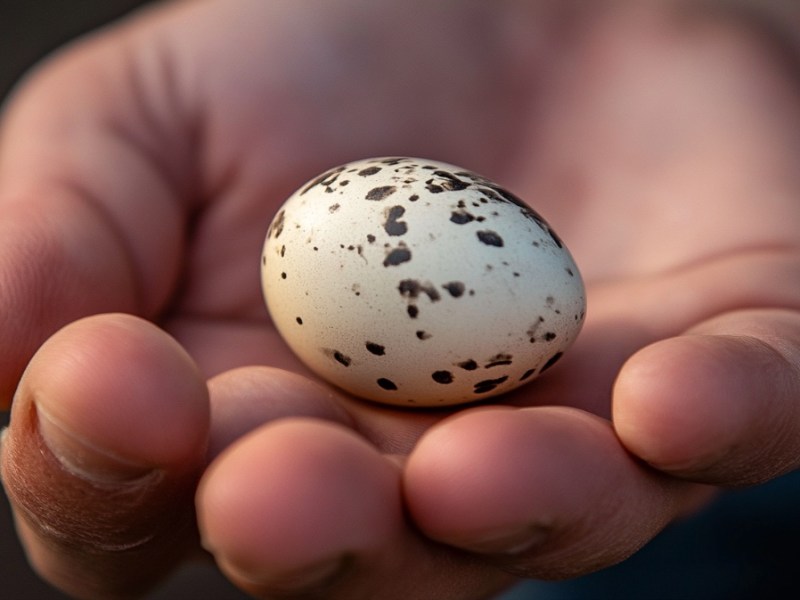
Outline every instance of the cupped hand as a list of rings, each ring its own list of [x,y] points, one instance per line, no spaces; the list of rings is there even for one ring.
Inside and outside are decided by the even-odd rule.
[[[13,404],[12,423],[3,440],[3,476],[30,559],[43,576],[76,596],[131,595],[147,588],[203,544],[234,583],[259,597],[483,598],[518,577],[570,577],[621,561],[707,494],[708,486],[755,484],[798,467],[800,460],[800,247],[798,87],[777,45],[736,15],[677,4],[624,2],[596,9],[560,2],[320,3],[210,1],[164,4],[69,48],[31,77],[6,108],[0,138],[0,394]],[[266,316],[258,282],[258,258],[269,219],[286,196],[320,170],[353,159],[385,154],[427,156],[462,165],[502,182],[544,214],[571,248],[588,284],[587,323],[576,345],[549,374],[491,405],[450,411],[406,412],[352,399],[312,378],[287,350]]]

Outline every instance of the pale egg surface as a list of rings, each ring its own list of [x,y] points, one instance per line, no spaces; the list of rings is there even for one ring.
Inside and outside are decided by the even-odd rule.
[[[477,401],[508,391],[530,381],[554,365],[577,337],[585,316],[585,293],[580,274],[567,248],[542,217],[513,194],[484,177],[452,165],[426,159],[389,157],[358,161],[328,170],[296,191],[279,210],[269,228],[262,255],[262,282],[265,298],[273,322],[291,349],[319,376],[356,396],[384,403],[409,406],[442,406]]]

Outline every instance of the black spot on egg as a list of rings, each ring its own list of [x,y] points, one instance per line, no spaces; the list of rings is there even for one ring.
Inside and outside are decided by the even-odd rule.
[[[439,293],[433,285],[427,282],[423,282],[413,279],[406,279],[399,282],[398,289],[401,295],[412,300],[416,299],[422,294],[427,295],[431,302],[438,302],[441,298]]]
[[[333,214],[334,213],[339,210],[340,206],[340,204],[336,203],[330,206],[329,207],[329,213]]]
[[[544,336],[544,340],[548,342],[552,341],[557,338],[557,334],[553,332],[546,332]]]
[[[385,356],[385,346],[372,342],[367,341],[366,344],[366,349],[372,354],[378,356]]]
[[[452,383],[454,379],[453,374],[449,371],[444,370],[440,370],[432,373],[431,378],[436,382],[442,384],[448,384]]]
[[[381,171],[381,167],[375,166],[371,166],[373,167],[368,167],[361,170],[358,173],[359,176],[365,177],[373,175]]]
[[[468,371],[472,371],[478,369],[479,365],[476,361],[472,359],[468,359],[457,364],[457,366],[463,369]]]
[[[396,391],[398,388],[394,382],[389,379],[385,378],[377,378],[377,384],[383,389],[389,391]]]
[[[368,234],[367,237],[366,235],[368,243],[372,244],[373,243],[376,241],[376,236],[372,234]]]
[[[563,248],[563,243],[559,236],[555,233],[556,232],[545,223],[545,227],[547,232],[559,248]]]
[[[281,278],[285,280],[286,278],[287,280],[287,274],[286,272],[282,272],[280,276],[281,276]]]
[[[405,213],[405,208],[397,204],[386,211],[386,220],[384,224],[384,228],[387,234],[391,236],[400,236],[405,234],[408,230],[407,223],[399,220]]]
[[[344,366],[349,367],[352,361],[351,358],[345,355],[339,351],[333,351],[333,358],[338,362]]]
[[[493,368],[499,366],[508,365],[512,364],[513,357],[510,354],[500,353],[490,358],[484,367],[485,369]]]
[[[535,372],[537,370],[533,369],[529,369],[520,377],[520,381],[524,381],[531,377]]]
[[[465,290],[465,285],[461,282],[455,281],[443,284],[443,288],[447,290],[452,297],[457,298],[461,297]]]
[[[441,185],[446,191],[459,191],[465,189],[470,186],[470,184],[461,180],[453,174],[443,170],[437,170],[433,173],[442,180]]]
[[[541,369],[541,372],[543,372],[550,368],[563,356],[563,352],[558,352],[550,358]]]
[[[479,190],[484,197],[483,199],[487,200],[491,200],[497,202],[503,202],[502,196],[501,196],[491,188],[485,187],[480,187]]]
[[[483,243],[490,246],[499,247],[503,247],[504,243],[502,237],[497,234],[496,232],[488,230],[477,231],[476,233],[479,240]]]
[[[267,235],[276,239],[280,236],[284,228],[285,222],[285,210],[281,210],[276,216],[271,224]]]
[[[390,251],[383,262],[384,267],[397,266],[411,260],[411,253],[409,249],[404,247],[399,247]]]
[[[416,336],[418,339],[423,341],[431,338],[432,336],[431,334],[427,332],[422,330],[418,330],[417,332],[416,330]]]
[[[381,201],[385,199],[391,195],[396,191],[396,186],[389,185],[387,186],[382,186],[371,189],[366,195],[366,199],[372,201]]]
[[[301,317],[297,316],[299,317],[296,317],[296,321],[298,325],[303,325],[303,321]]]
[[[453,211],[451,214],[450,221],[454,223],[459,225],[463,225],[475,220],[474,216],[467,212],[463,210]]]
[[[414,194],[409,197],[409,201],[411,202],[415,202],[419,199],[419,195],[415,194]]]
[[[492,391],[496,388],[503,383],[508,380],[508,376],[504,376],[499,378],[493,379],[484,380],[479,382],[474,385],[474,393],[479,394],[484,394]]]
[[[309,183],[299,194],[302,196],[315,187],[321,185],[326,186],[327,190],[330,191],[330,187],[337,179],[345,167],[343,166],[331,170],[324,173]]]
[[[526,332],[529,338],[530,343],[535,343],[538,330],[541,325],[544,321],[544,318],[540,315],[537,320],[532,324]]]
[[[409,305],[407,308],[407,313],[410,318],[414,319],[418,317],[419,311],[418,307],[414,305]]]

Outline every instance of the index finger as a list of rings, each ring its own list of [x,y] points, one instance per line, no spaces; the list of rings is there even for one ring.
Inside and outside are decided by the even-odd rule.
[[[123,29],[111,37],[106,32],[78,45],[40,69],[13,98],[5,111],[0,132],[0,340],[0,406],[8,403],[24,366],[37,347],[60,326],[88,314],[115,311],[152,314],[167,302],[179,263],[187,210],[179,182],[188,180],[182,158],[189,155],[173,145],[183,136],[173,134],[180,123],[152,123],[155,84],[163,73],[153,67],[147,53],[134,58],[131,33]]]

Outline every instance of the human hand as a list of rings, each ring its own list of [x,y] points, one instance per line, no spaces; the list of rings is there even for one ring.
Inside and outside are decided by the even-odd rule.
[[[8,399],[25,365],[3,451],[4,476],[31,559],[45,577],[77,596],[142,590],[197,548],[194,509],[206,545],[231,579],[256,595],[301,593],[307,584],[321,597],[481,598],[522,576],[566,577],[609,565],[633,552],[704,492],[693,483],[752,484],[797,467],[798,271],[797,90],[764,41],[745,28],[709,17],[671,20],[659,9],[631,7],[599,17],[555,2],[528,6],[470,3],[424,5],[321,3],[312,10],[287,2],[207,2],[171,4],[67,53],[24,89],[6,114],[0,151],[0,273],[2,309],[0,375]],[[588,283],[589,312],[583,335],[557,369],[494,406],[461,411],[411,413],[359,402],[312,381],[269,327],[258,286],[257,261],[269,216],[294,188],[319,170],[352,158],[383,154],[425,155],[473,168],[509,186],[545,215],[571,247]]]

